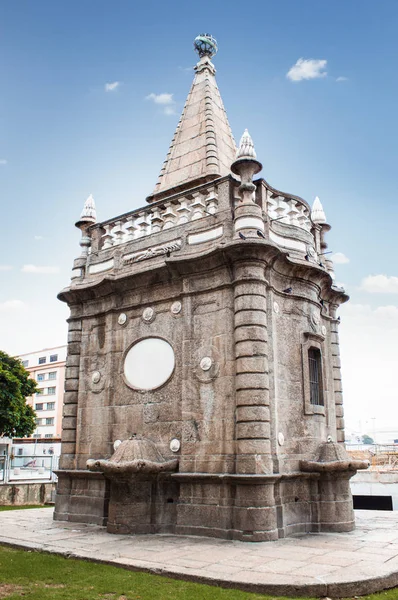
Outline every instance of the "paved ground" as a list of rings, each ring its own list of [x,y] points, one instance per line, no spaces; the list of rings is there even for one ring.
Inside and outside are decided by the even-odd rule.
[[[398,585],[398,512],[357,511],[357,529],[351,533],[337,534],[311,534],[270,542],[256,543],[228,541],[189,536],[155,535],[128,536],[108,534],[104,527],[52,521],[52,509],[45,508],[0,513],[0,543],[112,564],[135,570],[144,570],[186,579],[264,593],[295,596],[333,597],[350,596],[369,593]]]

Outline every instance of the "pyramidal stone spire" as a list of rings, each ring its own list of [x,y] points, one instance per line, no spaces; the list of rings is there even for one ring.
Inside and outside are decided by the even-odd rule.
[[[326,221],[326,216],[319,198],[317,195],[312,206],[311,217],[312,221],[317,224],[324,224],[328,221]]]
[[[79,221],[82,222],[92,223],[96,223],[96,209],[94,199],[91,193],[87,199],[86,199]]]
[[[236,151],[236,146],[218,88],[215,77],[215,68],[210,59],[217,51],[217,41],[208,34],[202,34],[195,39],[194,46],[200,59],[195,68],[195,77],[184,107],[183,111],[160,174],[158,182],[152,195],[148,198],[149,202],[155,201],[168,193],[194,187],[230,173],[230,166],[235,159]]]

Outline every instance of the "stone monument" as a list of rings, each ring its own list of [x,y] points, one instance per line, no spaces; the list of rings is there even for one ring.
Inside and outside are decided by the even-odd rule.
[[[347,298],[343,289],[334,284],[333,265],[326,252],[325,235],[330,228],[318,198],[311,209],[302,198],[278,191],[261,178],[255,178],[262,169],[249,133],[245,131],[237,149],[216,82],[212,56],[218,51],[215,39],[207,33],[194,40],[199,59],[191,88],[157,184],[144,207],[97,224],[94,201],[90,195],[76,226],[81,229],[81,256],[74,261],[71,283],[58,296],[70,306],[69,331],[61,457],[55,511],[55,519],[108,525],[109,532],[194,534],[253,541],[272,540],[299,532],[347,531],[355,527],[348,479],[366,463],[351,461],[345,452],[337,309]]]

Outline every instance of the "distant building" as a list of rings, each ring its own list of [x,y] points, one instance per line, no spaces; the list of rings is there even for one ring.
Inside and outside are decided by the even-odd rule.
[[[36,422],[36,429],[31,437],[36,439],[43,438],[60,438],[62,427],[62,414],[63,398],[65,375],[66,351],[67,347],[65,345],[52,348],[48,348],[30,353],[19,355],[25,368],[30,372],[32,378],[36,381],[39,388],[39,392],[28,398],[28,402],[34,409],[37,415]]]

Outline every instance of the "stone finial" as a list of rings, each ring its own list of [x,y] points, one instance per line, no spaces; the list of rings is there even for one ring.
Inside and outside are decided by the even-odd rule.
[[[239,175],[241,179],[241,184],[239,188],[239,192],[243,202],[249,202],[254,201],[254,196],[255,186],[253,183],[253,176],[261,171],[262,167],[261,163],[257,160],[253,142],[246,128],[242,136],[238,150],[236,154],[236,159],[231,166],[231,171],[235,174]]]
[[[317,196],[314,201],[311,213],[311,218],[314,223],[319,224],[326,224],[326,216],[321,203],[319,197]]]
[[[91,193],[87,199],[86,199],[79,221],[89,222],[92,223],[96,223],[96,209],[94,199]]]
[[[246,158],[251,159],[256,159],[257,157],[254,147],[253,141],[247,129],[245,129],[240,141],[238,149],[236,155],[236,159]]]
[[[96,212],[95,203],[92,195],[90,194],[86,200],[79,220],[74,225],[81,230],[81,236],[80,245],[82,249],[82,257],[87,257],[91,243],[91,236],[89,232],[89,227],[96,223]]]

